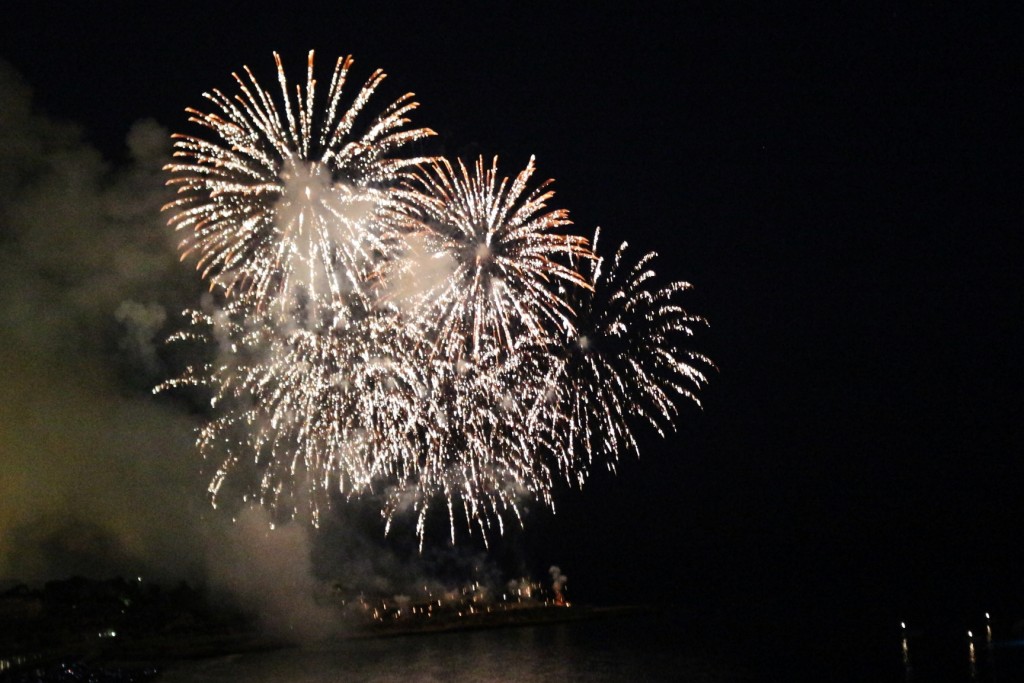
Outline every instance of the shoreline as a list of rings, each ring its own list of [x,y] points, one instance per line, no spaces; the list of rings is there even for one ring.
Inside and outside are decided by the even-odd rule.
[[[145,681],[159,678],[160,672],[187,662],[302,647],[303,642],[285,637],[268,635],[255,630],[238,630],[182,633],[162,635],[127,636],[122,640],[66,642],[38,653],[25,655],[20,663],[3,672],[13,681],[77,680],[62,672],[73,669],[86,673],[98,681]],[[558,606],[541,604],[461,615],[439,615],[433,618],[409,617],[391,622],[350,625],[327,637],[309,642],[319,644],[421,636],[437,634],[550,625],[562,623],[621,617],[658,611],[655,607],[638,605],[596,606],[584,605]]]

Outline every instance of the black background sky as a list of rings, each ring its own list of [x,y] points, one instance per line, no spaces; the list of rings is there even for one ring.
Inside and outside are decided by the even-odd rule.
[[[229,73],[248,63],[269,82],[275,49],[295,79],[311,47],[325,65],[341,54],[355,54],[358,77],[379,66],[389,72],[385,97],[413,89],[422,104],[413,121],[439,131],[438,150],[449,155],[499,154],[510,172],[536,153],[541,176],[556,178],[557,201],[585,234],[600,224],[604,239],[660,252],[660,272],[695,284],[687,305],[712,323],[694,343],[721,368],[704,395],[704,410],[686,409],[679,431],[667,439],[643,438],[642,459],[624,458],[615,477],[598,473],[584,490],[560,492],[556,517],[538,511],[514,542],[528,564],[560,563],[575,594],[591,601],[662,592],[732,614],[799,603],[822,611],[863,609],[880,623],[943,608],[994,612],[1024,606],[1020,534],[1024,522],[1022,428],[1021,147],[1019,22],[973,5],[920,8],[902,2],[793,4],[718,2],[595,6],[498,2],[439,7],[360,3],[279,3],[260,11],[251,2],[175,3],[117,11],[108,3],[39,2],[21,4],[21,18],[1,22],[0,52],[32,86],[37,106],[50,116],[80,123],[87,138],[113,160],[125,155],[122,141],[131,122],[149,116],[171,130],[185,128],[184,106],[200,106],[202,90],[230,86]]]

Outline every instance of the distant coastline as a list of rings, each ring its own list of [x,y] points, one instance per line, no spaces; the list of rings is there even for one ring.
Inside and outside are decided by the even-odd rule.
[[[73,668],[98,680],[146,681],[162,669],[185,661],[289,648],[302,644],[306,640],[263,629],[255,616],[208,600],[204,592],[182,584],[168,590],[153,584],[121,579],[94,581],[77,577],[65,581],[49,583],[40,591],[18,584],[0,595],[0,674],[14,681],[69,680],[73,678],[48,677],[47,670],[68,672]],[[439,633],[534,626],[653,612],[656,608],[634,605],[602,607],[570,604],[545,598],[490,601],[471,596],[396,607],[393,599],[368,600],[362,597],[355,601],[338,601],[337,621],[318,642],[404,637]]]
[[[430,620],[410,620],[406,622],[371,624],[355,630],[342,637],[349,639],[392,637],[421,634],[541,625],[592,619],[607,618],[653,612],[656,608],[639,605],[599,606],[578,605],[559,606],[541,605],[484,611],[455,618],[448,617]]]

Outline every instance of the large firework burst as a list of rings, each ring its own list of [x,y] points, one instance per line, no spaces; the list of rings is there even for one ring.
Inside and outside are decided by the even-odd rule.
[[[606,269],[586,238],[573,234],[567,210],[551,207],[551,180],[533,185],[534,159],[512,178],[499,175],[496,158],[491,162],[398,157],[398,149],[433,132],[407,127],[412,95],[403,96],[361,127],[357,122],[384,73],[374,72],[346,110],[340,104],[352,58],[338,59],[323,110],[317,109],[311,52],[305,87],[297,86],[293,100],[276,53],[280,100],[263,90],[247,67],[233,98],[217,90],[206,94],[218,113],[188,112],[215,140],[175,135],[176,162],[167,166],[180,196],[166,207],[182,239],[183,258],[193,253],[219,304],[191,314],[192,326],[180,338],[196,337],[216,347],[216,358],[163,385],[199,384],[208,387],[215,413],[199,432],[198,449],[217,466],[209,489],[215,502],[229,492],[291,514],[308,513],[315,522],[333,497],[376,496],[389,529],[395,517],[411,511],[422,545],[429,511],[446,508],[453,543],[459,519],[486,539],[528,500],[553,507],[552,489],[560,479],[581,486],[594,459],[614,463],[621,449],[637,450],[634,421],[647,422],[660,432],[673,425],[680,399],[695,399],[711,361],[688,348],[689,337],[703,319],[688,314],[675,302],[685,283],[654,286],[653,253],[627,266],[622,245]]]

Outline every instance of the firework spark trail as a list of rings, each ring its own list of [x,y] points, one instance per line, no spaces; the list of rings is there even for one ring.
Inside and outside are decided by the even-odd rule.
[[[304,85],[291,97],[280,58],[275,54],[281,99],[275,100],[246,67],[233,97],[216,90],[205,95],[219,113],[187,112],[214,140],[175,135],[176,161],[167,167],[180,196],[167,206],[171,225],[183,233],[182,258],[193,256],[220,304],[214,310],[189,312],[191,326],[175,338],[198,340],[218,349],[218,357],[157,388],[199,384],[209,390],[214,414],[198,433],[197,446],[204,457],[220,464],[209,486],[213,500],[241,497],[293,515],[308,514],[315,524],[333,496],[378,496],[387,530],[398,515],[413,512],[422,547],[431,510],[445,507],[453,543],[459,518],[483,537],[502,532],[508,514],[522,522],[520,504],[533,499],[553,508],[552,489],[559,480],[582,486],[595,459],[613,465],[622,448],[638,450],[631,420],[636,415],[663,434],[676,417],[678,399],[695,400],[711,362],[683,345],[701,318],[687,314],[674,300],[686,283],[655,287],[651,253],[627,267],[622,245],[605,272],[588,239],[570,233],[568,211],[549,208],[551,180],[533,185],[534,159],[512,178],[500,176],[497,164],[393,155],[400,147],[434,134],[427,128],[406,128],[414,102],[405,94],[360,129],[356,123],[385,74],[375,71],[345,110],[340,102],[352,59],[337,60],[323,111],[318,110],[311,52]]]

